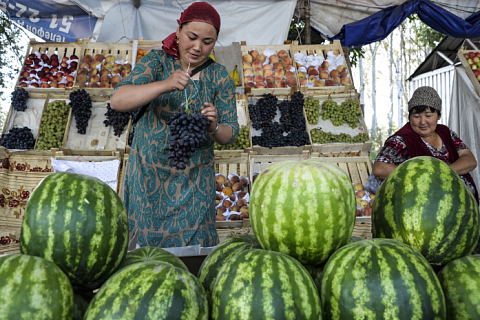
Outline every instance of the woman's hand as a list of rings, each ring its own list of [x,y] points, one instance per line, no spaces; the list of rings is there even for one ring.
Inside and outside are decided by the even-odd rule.
[[[207,128],[206,127],[207,132],[213,132],[216,128],[218,121],[218,115],[215,107],[212,103],[205,102],[204,105],[206,105],[201,107],[201,113],[207,117],[209,121]]]
[[[176,90],[183,91],[188,85],[190,80],[190,76],[183,70],[179,69],[177,69],[164,81],[165,85],[165,92],[172,92]]]

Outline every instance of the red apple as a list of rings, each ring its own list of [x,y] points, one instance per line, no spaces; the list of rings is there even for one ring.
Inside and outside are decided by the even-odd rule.
[[[25,64],[26,65],[32,65],[33,64],[33,60],[31,59],[26,59]]]
[[[78,60],[78,57],[75,55],[71,55],[70,58],[70,60],[76,60],[74,59]]]
[[[58,55],[57,54],[54,54],[49,58],[53,61],[55,61],[53,60],[58,61]]]

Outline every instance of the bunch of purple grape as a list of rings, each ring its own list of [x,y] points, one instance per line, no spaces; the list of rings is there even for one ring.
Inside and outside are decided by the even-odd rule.
[[[167,157],[173,160],[172,166],[174,166],[178,169],[183,170],[190,161],[191,154],[200,146],[204,139],[204,134],[209,121],[205,115],[194,113],[189,114],[185,110],[174,114],[167,122],[167,124],[170,128],[171,137],[170,142],[170,149],[171,153]]]

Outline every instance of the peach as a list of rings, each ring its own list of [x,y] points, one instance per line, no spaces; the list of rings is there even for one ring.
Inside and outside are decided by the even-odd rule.
[[[100,87],[98,82],[91,82],[88,84],[88,88],[98,88]]]
[[[274,63],[273,65],[273,69],[275,70],[280,69],[284,69],[284,67],[282,63],[278,62],[279,63]]]
[[[264,81],[264,77],[261,75],[256,75],[254,78],[254,82],[262,82]]]
[[[295,73],[291,71],[287,71],[285,74],[285,75],[287,79],[290,78],[295,78]]]
[[[298,78],[299,80],[302,79],[306,78],[306,73],[304,72],[299,72],[298,74]]]
[[[330,72],[330,77],[339,76],[339,74],[338,70],[335,69]]]
[[[244,84],[248,83],[249,82],[253,82],[253,77],[251,76],[245,76],[244,79]]]
[[[79,69],[85,68],[89,69],[87,68],[91,68],[90,67],[89,63],[82,62],[80,65]]]
[[[256,60],[257,61],[253,61],[252,66],[253,69],[260,68],[262,68],[262,64],[261,62]]]
[[[284,50],[280,50],[277,54],[277,56],[281,59],[285,58],[283,57],[287,57],[289,56],[288,52]]]
[[[270,64],[274,64],[280,62],[280,60],[278,56],[279,55],[274,55],[276,54],[272,55],[269,58],[269,62]]]
[[[275,75],[274,78],[275,82],[283,81],[284,80],[284,76],[282,75]]]
[[[242,62],[248,63],[252,63],[253,59],[252,55],[248,54],[246,54],[242,56]]]
[[[266,56],[263,54],[259,54],[256,58],[255,60],[259,61],[263,64],[266,60]]]
[[[247,212],[242,212],[240,215],[240,220],[249,219],[249,213]]]
[[[245,85],[246,87],[255,88],[256,86],[254,82],[253,82],[249,82]]]
[[[233,185],[233,184],[228,178],[227,180],[225,180],[224,184],[223,182],[224,187],[229,187],[230,189]]]
[[[243,70],[250,69],[252,69],[252,64],[250,63],[244,63],[242,67]]]
[[[77,80],[77,86],[80,88],[86,88],[87,87],[85,82],[78,82]]]
[[[277,83],[277,88],[286,88],[286,83],[285,81],[281,81]]]
[[[31,82],[30,85],[34,87],[37,87],[38,89],[39,85],[37,82]]]
[[[249,212],[249,207],[247,206],[243,206],[240,208],[240,212],[243,213],[244,213],[248,214]]]
[[[65,88],[66,87],[65,83],[58,83],[58,88]]]
[[[365,196],[365,192],[364,190],[360,190],[356,192],[356,196],[360,198],[363,198]]]
[[[40,86],[40,88],[50,88],[50,84],[49,86],[48,82],[42,82]]]
[[[243,187],[244,188],[242,184],[238,182],[235,182],[232,188],[233,192],[236,192],[243,191]]]
[[[313,68],[311,68],[311,69],[307,71],[309,75],[316,75],[314,76],[318,75],[318,73],[317,69]]]
[[[123,70],[121,74],[122,78],[124,78],[130,74],[131,74],[131,70]]]
[[[254,68],[254,73],[255,77],[256,75],[260,75],[263,76],[264,72],[262,68],[257,68],[255,70]]]
[[[67,57],[63,57],[62,60],[62,62],[66,62],[70,59]]]
[[[310,75],[308,79],[309,82],[314,83],[317,79],[318,78],[314,75]]]
[[[323,87],[325,84],[323,80],[316,80],[314,83],[314,87]]]
[[[77,83],[78,81],[81,82],[87,82],[87,75],[85,74],[78,74],[77,77]]]
[[[232,195],[233,193],[233,192],[232,188],[228,187],[226,187],[222,189],[223,194],[229,196],[227,195]]]
[[[372,212],[372,208],[370,207],[366,207],[362,209],[362,213],[367,216],[371,216]]]
[[[346,77],[342,79],[341,82],[342,85],[346,85],[351,84],[351,82],[350,78]]]
[[[264,71],[264,76],[272,76],[274,75],[274,71],[271,69],[267,69],[265,70]]]
[[[99,70],[95,68],[90,70],[90,75],[99,74]]]
[[[234,205],[230,207],[230,211],[233,212],[240,212],[240,207],[236,206],[238,205]]]
[[[319,75],[319,78],[322,79],[328,79],[329,77],[329,75],[327,71],[321,71]]]
[[[105,69],[101,69],[98,74],[101,76],[110,74],[110,70],[103,68]]]
[[[122,69],[118,68],[113,68],[111,72],[112,76],[114,74],[120,74],[122,73]]]
[[[99,87],[102,88],[110,88],[110,83],[106,81],[101,81]]]
[[[221,192],[223,188],[223,184],[216,182],[216,191]]]
[[[297,82],[295,78],[293,77],[287,77],[286,82],[286,84],[290,87],[296,86],[297,84]]]
[[[291,64],[293,63],[291,58],[287,56],[288,57],[285,57],[281,59],[281,63],[285,66],[293,65]]]
[[[266,86],[265,82],[261,81],[257,81],[259,82],[256,82],[256,86],[254,87],[259,88],[265,88]]]
[[[254,50],[251,50],[249,53],[252,57],[253,60],[257,60],[256,59],[259,54],[258,51]]]
[[[275,81],[274,77],[272,76],[265,76],[265,81],[267,84],[270,83],[274,83]]]
[[[66,83],[66,87],[73,87],[74,86],[74,82],[73,81],[69,81]]]
[[[82,59],[82,62],[89,64],[93,59],[91,55],[89,54],[85,55]]]
[[[110,77],[107,73],[106,75],[104,75],[100,76],[100,80],[101,82],[105,82],[110,83],[111,78]],[[78,77],[77,78],[78,80]]]
[[[299,68],[303,66],[303,65],[297,62],[296,63],[296,67]]]
[[[271,64],[266,64],[261,67],[265,70],[263,71],[268,70],[273,70],[273,68]]]
[[[95,75],[91,75],[89,78],[88,82],[100,82],[100,78],[98,74],[93,74]]]
[[[89,65],[90,69],[94,69],[99,65],[102,63],[98,61],[92,61]]]
[[[94,60],[100,62],[101,62],[105,59],[104,55],[100,54],[96,54],[94,57]]]
[[[224,200],[222,205],[226,208],[230,208],[233,204],[232,201],[231,201],[227,199],[225,200]]]
[[[336,83],[340,84],[341,82],[341,81],[340,77],[336,76],[335,76],[330,79],[334,82],[333,83],[337,84]]]
[[[216,214],[216,221],[225,221],[226,219],[226,217],[222,214]]]
[[[346,72],[346,67],[344,65],[340,65],[338,66],[337,67],[337,71],[340,73],[344,72],[345,70]]]
[[[282,69],[276,69],[274,73],[277,77],[279,75],[283,76],[285,75],[285,71]]]
[[[354,186],[354,190],[357,191],[361,191],[365,190],[365,189],[362,183],[358,182],[359,183],[355,183]]]
[[[59,83],[55,80],[54,80],[50,82],[50,87],[55,88],[57,88],[58,84]]]
[[[240,215],[238,214],[230,214],[229,219],[230,220],[240,220]]]
[[[114,66],[110,63],[105,61],[101,63],[101,68],[103,68],[112,69],[113,67]]]
[[[253,75],[253,69],[249,68],[248,68],[244,70],[244,75]]]
[[[332,80],[325,80],[325,86],[334,86],[334,84]]]
[[[246,197],[247,193],[248,192],[242,191],[240,191],[237,195],[239,200],[244,199]],[[241,183],[243,184],[244,183],[240,182]],[[245,187],[246,185],[246,184],[244,185]],[[242,180],[244,180],[243,178]]]
[[[342,79],[347,77],[348,73],[347,72],[343,72],[340,74],[340,78]]]
[[[325,59],[321,65],[323,68],[328,69],[329,65],[329,64]]]
[[[105,61],[112,63],[116,61],[115,57],[111,55],[109,55],[105,57]]]
[[[66,77],[67,82],[68,82],[72,81],[73,83],[74,79],[74,76],[70,75]]]
[[[299,79],[299,82],[301,86],[307,86],[308,79],[304,78],[303,79]]]
[[[217,208],[217,214],[221,214],[220,215],[226,212],[227,211],[225,207],[221,206]]]
[[[118,75],[116,75],[112,77],[111,80],[112,86],[114,82],[119,83],[121,81],[121,77]]]

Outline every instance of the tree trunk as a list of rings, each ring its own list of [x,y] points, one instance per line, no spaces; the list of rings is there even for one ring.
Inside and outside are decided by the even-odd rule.
[[[372,49],[372,44],[368,45],[372,56],[372,102],[373,114],[372,118],[371,137],[375,136],[376,132],[376,79],[376,52],[379,46],[380,42],[375,42],[375,44],[373,48]]]
[[[394,97],[394,84],[393,73],[393,69],[395,65],[393,58],[393,31],[390,36],[389,60],[390,64],[389,72],[390,84],[390,99],[391,103],[390,110],[388,114],[389,125],[388,130],[388,135],[391,136],[392,134],[393,122],[394,100],[393,95]]]

